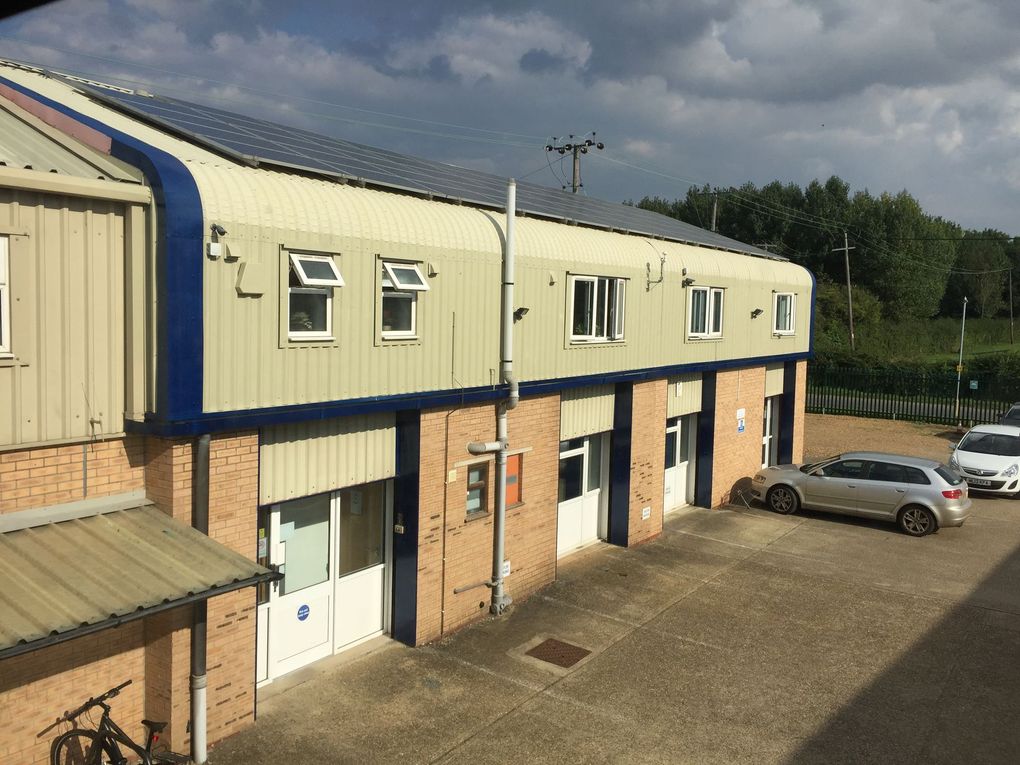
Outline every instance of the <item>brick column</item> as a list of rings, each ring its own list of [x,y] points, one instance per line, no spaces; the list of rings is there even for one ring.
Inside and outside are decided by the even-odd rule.
[[[495,505],[495,467],[493,457],[472,457],[467,451],[468,442],[495,440],[495,405],[479,404],[453,409],[435,409],[422,412],[420,422],[418,565],[416,643],[421,644],[441,637],[489,613],[490,590],[482,585],[455,594],[454,590],[488,581],[491,576],[493,533],[492,513]],[[554,579],[556,560],[556,526],[560,397],[556,395],[527,397],[510,413],[508,427],[511,452],[523,449],[521,479],[522,503],[507,509],[505,554],[513,569],[506,581],[506,590],[517,602]],[[468,518],[466,512],[466,483],[468,462],[489,462],[487,513]]]
[[[714,435],[714,452],[712,486],[712,508],[740,500],[736,491],[749,487],[750,478],[761,466],[762,430],[765,384],[765,366],[723,371],[717,372]],[[737,412],[740,408],[745,410],[744,431],[738,432]]]
[[[806,406],[806,394],[807,360],[801,360],[796,363],[796,384],[792,456],[792,461],[797,464],[804,461],[804,433]]]
[[[634,384],[632,395],[632,414],[630,472],[630,492],[627,545],[634,546],[657,536],[662,532],[663,512],[665,429],[666,423],[667,379],[660,379]],[[643,512],[648,507],[649,517],[643,519]]]

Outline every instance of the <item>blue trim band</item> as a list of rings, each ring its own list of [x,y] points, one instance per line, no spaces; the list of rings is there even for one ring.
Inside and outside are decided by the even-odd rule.
[[[401,410],[396,413],[396,477],[394,481],[394,526],[404,526],[402,533],[393,533],[393,580],[391,633],[393,638],[412,647],[416,644],[419,509],[420,475],[420,410]]]
[[[633,383],[629,382],[616,383],[614,399],[614,416],[610,450],[610,485],[608,517],[608,541],[612,544],[626,547],[629,540],[629,514],[633,409]]]
[[[797,362],[790,361],[784,363],[784,381],[779,416],[779,437],[778,460],[779,464],[788,464],[793,462],[793,443],[795,423]]]
[[[204,225],[201,201],[196,183],[184,164],[174,156],[1,76],[0,83],[111,138],[111,155],[140,169],[150,186],[157,209],[157,297],[160,305],[157,314],[157,353],[156,408],[162,419],[169,421],[188,420],[202,415],[203,357],[204,332],[203,317],[203,247]],[[189,435],[204,432],[199,428],[190,430]]]
[[[481,387],[352,399],[246,410],[210,413],[186,420],[172,421],[150,416],[145,422],[125,422],[128,432],[150,434],[166,437],[197,435],[203,433],[256,428],[266,426],[327,419],[336,417],[411,409],[424,409],[502,399],[507,395],[505,387]],[[689,372],[712,372],[724,369],[762,365],[775,362],[793,361],[807,358],[807,353],[802,353],[667,366],[628,371],[520,383],[521,394],[525,396],[545,394],[583,386],[650,380]]]
[[[717,379],[715,371],[703,374],[701,389],[702,393],[701,410],[698,414],[697,423],[695,479],[695,505],[711,509],[712,505],[714,458],[714,437],[716,413],[716,389]]]

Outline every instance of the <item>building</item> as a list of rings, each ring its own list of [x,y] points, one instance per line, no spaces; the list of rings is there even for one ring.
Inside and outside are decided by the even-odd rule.
[[[181,529],[193,523],[208,496],[208,541],[189,543],[207,555],[161,584],[173,591],[160,608],[124,624],[84,613],[88,635],[38,617],[35,631],[0,632],[0,703],[14,719],[0,724],[0,747],[21,762],[46,757],[33,734],[77,699],[134,678],[115,710],[119,720],[168,719],[168,740],[179,750],[189,746],[191,654],[208,644],[208,739],[215,742],[253,720],[257,686],[382,633],[413,646],[439,638],[488,613],[491,588],[520,600],[555,579],[558,559],[598,540],[629,547],[657,536],[667,511],[689,504],[712,508],[736,499],[741,483],[762,465],[801,457],[806,359],[810,356],[813,278],[805,269],[765,252],[648,212],[523,185],[512,194],[499,179],[330,139],[217,110],[8,63],[0,66],[0,107],[33,131],[13,152],[35,169],[0,168],[0,394],[15,404],[0,434],[0,543],[87,525],[127,510],[153,523],[159,509]],[[139,550],[118,559],[116,582],[146,581]],[[211,566],[214,557],[227,569],[196,596],[186,572]],[[0,573],[0,607],[14,611],[45,592],[3,597],[18,573]],[[192,639],[197,599],[208,603],[207,640]],[[23,158],[44,152],[57,173]],[[505,414],[506,443],[496,455],[500,414]],[[496,488],[505,463],[505,491]]]

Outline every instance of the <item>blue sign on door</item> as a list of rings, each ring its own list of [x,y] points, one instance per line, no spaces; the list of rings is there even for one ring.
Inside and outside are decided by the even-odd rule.
[[[310,609],[308,605],[301,605],[297,612],[297,617],[299,621],[303,621],[307,619],[310,613]]]

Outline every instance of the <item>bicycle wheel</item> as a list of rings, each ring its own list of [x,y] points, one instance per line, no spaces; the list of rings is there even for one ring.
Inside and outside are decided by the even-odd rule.
[[[108,765],[119,761],[119,753],[108,740],[99,738],[95,731],[80,729],[74,729],[59,736],[51,746],[50,765]]]

